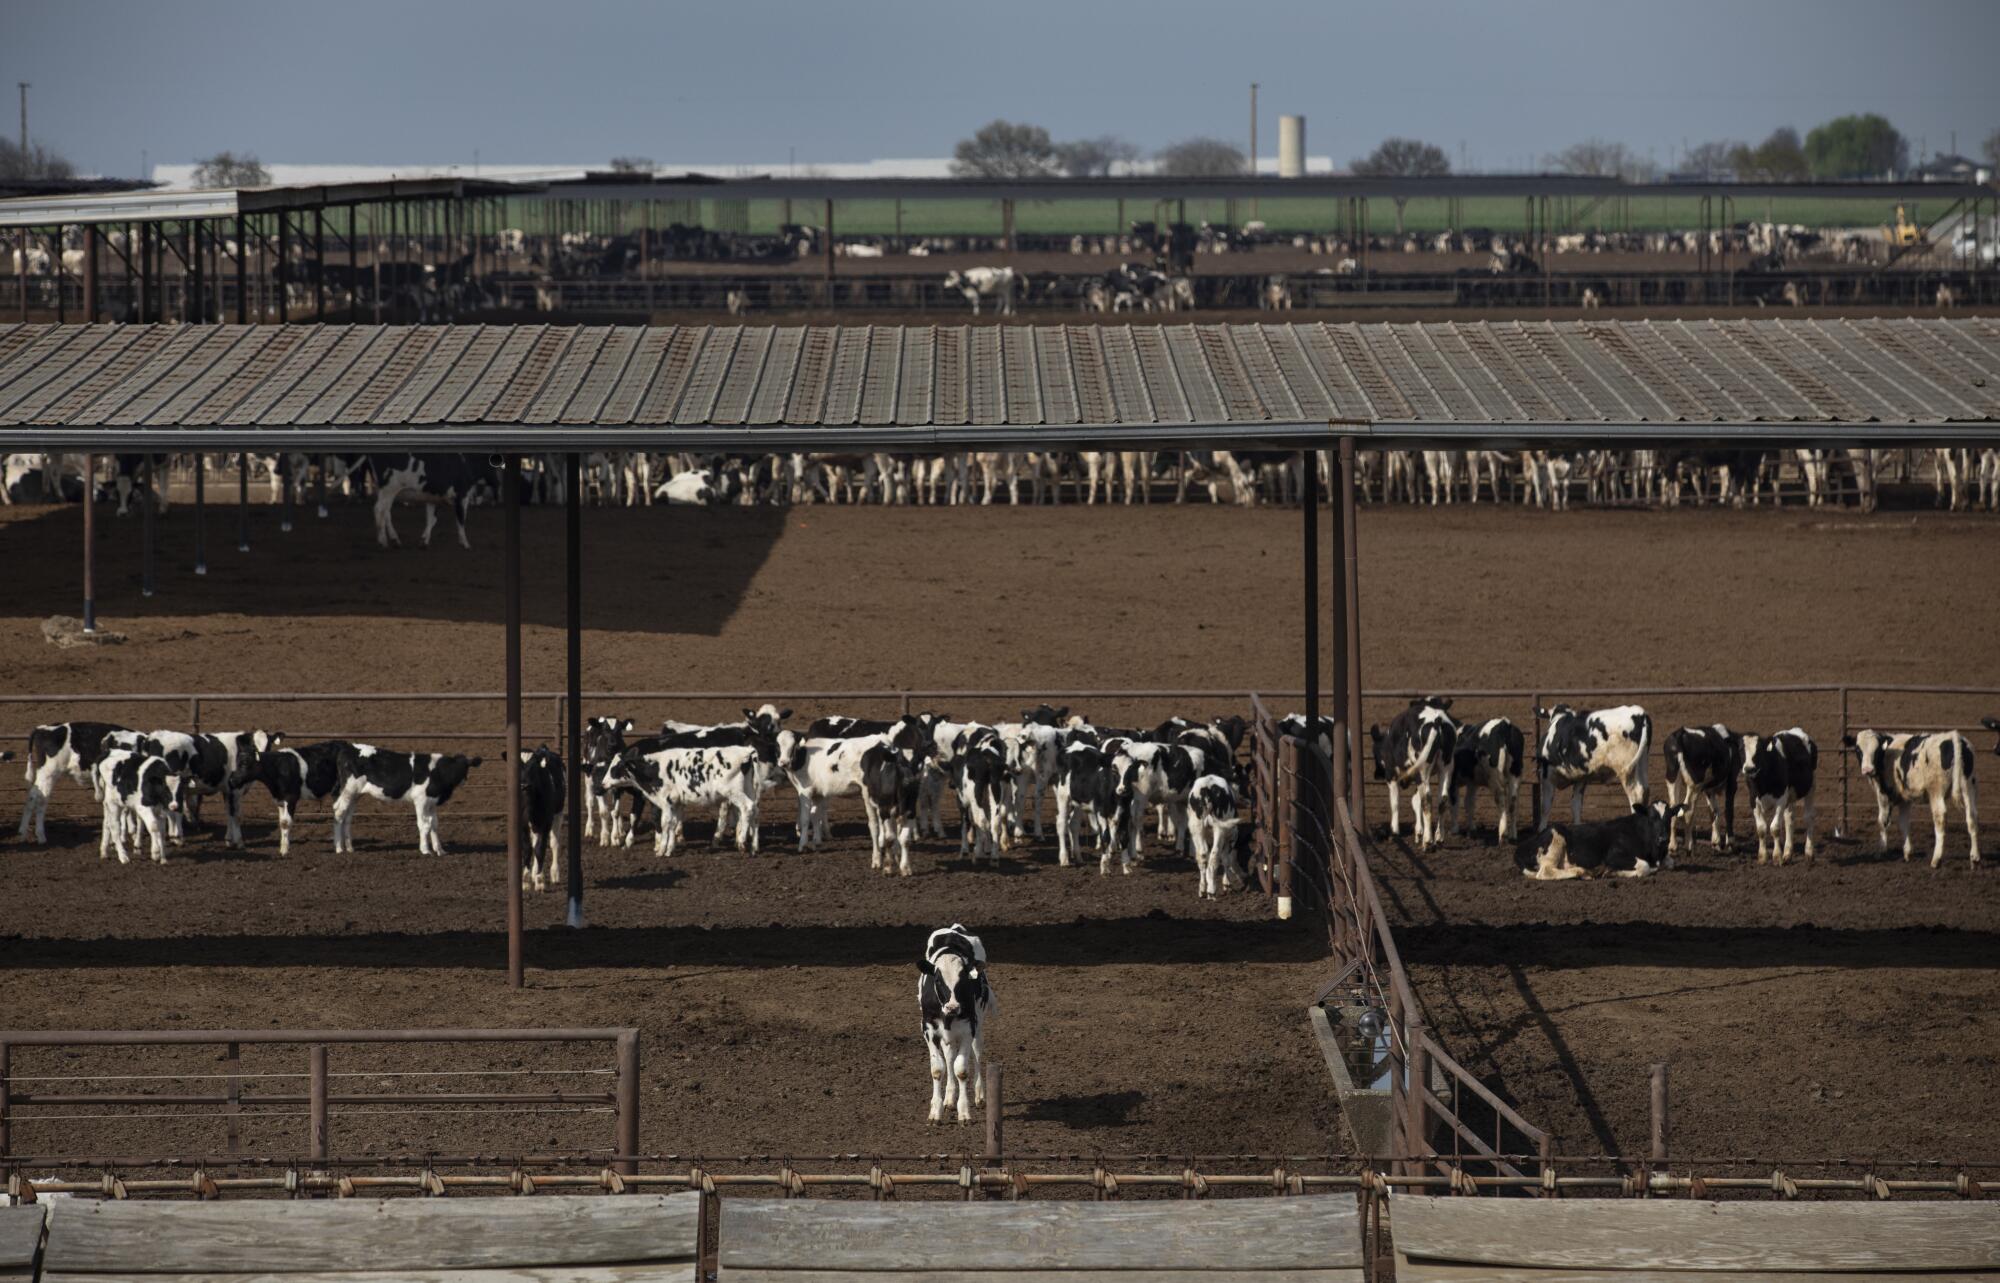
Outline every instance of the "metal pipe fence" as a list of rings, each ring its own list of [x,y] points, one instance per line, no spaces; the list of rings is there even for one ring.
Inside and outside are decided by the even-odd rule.
[[[321,1166],[333,1159],[332,1121],[344,1115],[338,1106],[375,1105],[409,1106],[409,1113],[471,1112],[485,1106],[507,1106],[520,1112],[579,1109],[608,1113],[613,1117],[612,1170],[627,1171],[639,1146],[639,1030],[629,1027],[531,1029],[289,1029],[0,1031],[0,1169],[19,1164],[10,1157],[15,1126],[145,1118],[201,1118],[196,1114],[87,1114],[38,1112],[48,1108],[215,1109],[226,1126],[227,1163],[240,1162],[241,1127],[284,1107],[306,1106],[310,1159]],[[497,1044],[611,1044],[615,1060],[611,1069],[545,1069],[411,1070],[334,1072],[330,1067],[331,1046]],[[59,1049],[72,1057],[78,1048],[222,1047],[219,1071],[206,1073],[91,1074],[65,1059],[62,1073],[21,1074],[14,1066],[16,1050],[27,1048]],[[615,1078],[609,1091],[475,1092],[336,1091],[335,1079],[404,1077],[505,1076],[517,1074],[545,1077],[587,1075]],[[22,1084],[220,1081],[222,1090],[205,1092],[20,1090]],[[242,1066],[242,1048],[270,1045],[307,1048],[306,1069],[299,1073],[253,1071]],[[245,1085],[271,1079],[306,1079],[307,1091],[246,1092]]]

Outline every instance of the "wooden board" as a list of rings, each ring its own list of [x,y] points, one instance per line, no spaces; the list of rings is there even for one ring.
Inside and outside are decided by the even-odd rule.
[[[34,1272],[36,1257],[40,1244],[45,1203],[32,1204],[0,1207],[0,1278],[31,1278]]]
[[[1389,1206],[1397,1253],[1422,1262],[1576,1269],[1798,1272],[1929,1271],[1935,1273],[2000,1270],[2000,1202],[1800,1203],[1452,1198],[1396,1195]]]
[[[387,1275],[377,1272],[247,1273],[43,1273],[40,1283],[690,1283],[695,1268],[691,1262],[645,1264],[450,1270],[399,1270]]]
[[[66,1200],[51,1207],[43,1267],[47,1274],[115,1274],[123,1272],[218,1274],[434,1270],[694,1261],[697,1243],[699,1195],[673,1195],[563,1196],[395,1200],[247,1201],[192,1203]]]
[[[2000,1274],[1986,1271],[1937,1273],[1927,1272],[1773,1272],[1754,1271],[1568,1270],[1478,1265],[1410,1263],[1401,1254],[1397,1257],[1396,1283],[1995,1283]]]
[[[1367,1276],[1358,1269],[1149,1269],[1143,1272],[1130,1269],[897,1269],[733,1269],[718,1274],[718,1283],[1141,1283],[1363,1283]],[[236,1283],[234,1279],[217,1283]]]
[[[1358,1205],[1352,1197],[1327,1195],[1210,1201],[901,1203],[848,1203],[727,1198],[720,1203],[720,1264],[727,1269],[850,1271],[933,1271],[962,1276],[977,1271],[1197,1270],[1228,1269],[1241,1272],[1357,1268],[1362,1264]]]

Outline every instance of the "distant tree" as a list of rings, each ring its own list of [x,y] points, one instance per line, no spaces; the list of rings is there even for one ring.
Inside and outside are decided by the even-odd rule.
[[[1417,176],[1440,176],[1450,173],[1450,162],[1445,152],[1435,145],[1414,139],[1391,137],[1383,141],[1366,157],[1352,161],[1350,168],[1357,175],[1367,177]],[[1394,197],[1397,235],[1403,235],[1407,197]]]
[[[1996,130],[1985,139],[1982,145],[1983,156],[1990,166],[2000,168],[2000,130]]]
[[[1057,163],[1063,173],[1072,177],[1109,176],[1120,164],[1128,166],[1139,158],[1141,151],[1135,144],[1117,136],[1106,135],[1093,138],[1076,140],[1056,145]]]
[[[612,172],[620,174],[652,174],[656,168],[655,163],[651,158],[635,156],[613,157],[610,162]]]
[[[25,154],[15,142],[0,139],[0,179],[13,180],[37,180],[66,179],[74,175],[73,165],[64,157],[31,140],[28,150]]]
[[[1047,130],[1035,125],[995,120],[980,128],[973,136],[956,144],[951,169],[955,176],[989,178],[1028,178],[1048,176],[1057,172],[1059,156]]]
[[[1764,141],[1754,148],[1739,145],[1731,154],[1729,166],[1739,179],[1752,179],[1768,181],[1795,181],[1808,178],[1809,171],[1800,137],[1795,129],[1785,126],[1774,130]]]
[[[245,153],[240,157],[230,151],[223,151],[198,161],[192,176],[193,185],[202,188],[246,188],[270,185],[269,173],[254,154]]]
[[[1249,171],[1243,150],[1233,144],[1219,139],[1198,137],[1175,142],[1160,150],[1155,157],[1159,174],[1176,176],[1213,177],[1240,175]]]
[[[1657,166],[1622,143],[1593,138],[1572,145],[1561,152],[1544,158],[1544,163],[1561,172],[1572,174],[1617,177],[1645,181],[1656,176]]]
[[[1825,179],[1872,177],[1899,172],[1907,168],[1909,156],[1908,142],[1886,119],[1873,113],[1840,117],[1815,128],[1807,135],[1804,146],[1805,158],[1813,177]]]
[[[1747,145],[1739,141],[1711,141],[1696,145],[1688,151],[1683,160],[1682,169],[1686,172],[1712,179],[1725,177],[1735,172],[1734,156],[1748,151]]]

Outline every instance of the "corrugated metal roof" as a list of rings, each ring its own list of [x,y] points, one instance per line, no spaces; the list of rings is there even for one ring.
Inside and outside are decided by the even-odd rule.
[[[927,429],[939,441],[1029,438],[1287,439],[1324,429],[1329,420],[1366,424],[1393,436],[1404,425],[1456,436],[1622,435],[1674,428],[1839,425],[1990,428],[2000,423],[2000,321],[1969,319],[1646,321],[966,327],[698,327],[0,326],[0,439],[164,439],[183,429],[315,431],[352,440],[455,427],[452,441],[743,439],[893,440]]]

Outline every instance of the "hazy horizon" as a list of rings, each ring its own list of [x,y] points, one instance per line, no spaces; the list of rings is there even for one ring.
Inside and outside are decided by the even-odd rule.
[[[1952,148],[1971,156],[2000,124],[2000,86],[1988,65],[2000,30],[2000,5],[1988,0],[1907,0],[1890,8],[1857,0],[1685,0],[1673,6],[1521,0],[1503,6],[1423,0],[1388,6],[1283,2],[1226,8],[1183,0],[1087,5],[1022,0],[1004,13],[891,0],[836,7],[750,0],[703,7],[592,0],[559,11],[511,0],[412,6],[364,0],[333,7],[232,0],[143,5],[112,0],[29,1],[11,6],[0,61],[0,87],[30,81],[30,135],[86,171],[137,175],[141,163],[185,163],[223,149],[295,164],[600,164],[624,154],[671,164],[820,164],[947,156],[955,142],[994,117],[1043,124],[1058,138],[1118,134],[1148,150],[1196,134],[1248,142],[1248,84],[1260,81],[1259,151],[1272,156],[1279,113],[1306,115],[1308,151],[1343,166],[1392,133],[1436,142],[1460,169],[1518,170],[1587,137],[1620,141],[1668,169],[1684,146],[1722,138],[1755,141],[1780,125],[1806,130],[1839,114],[1879,112],[1909,138],[1913,159]]]

